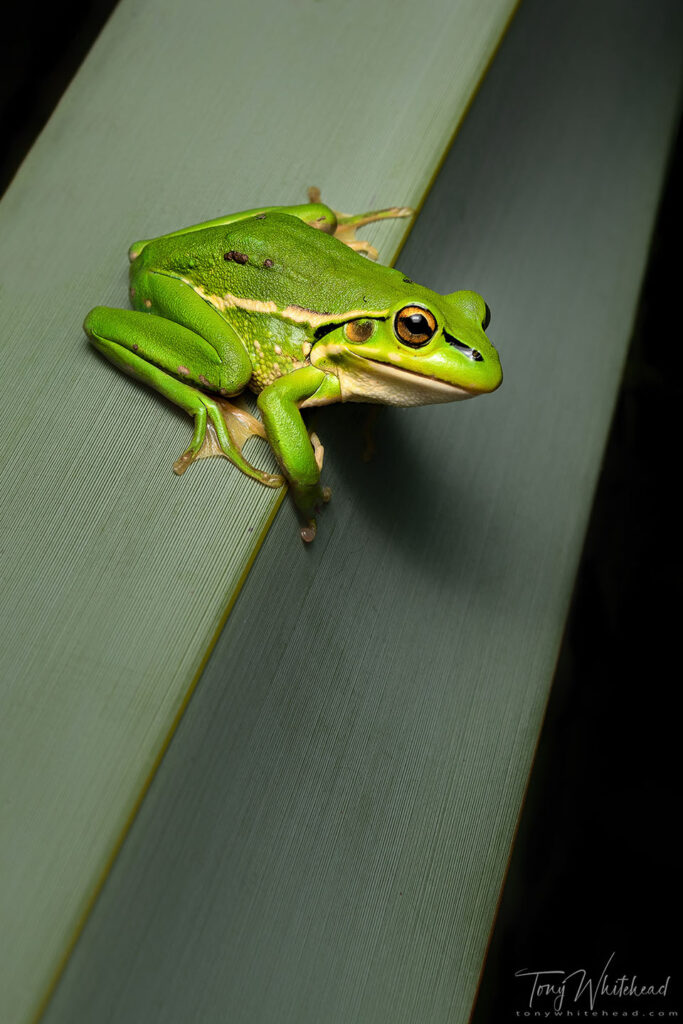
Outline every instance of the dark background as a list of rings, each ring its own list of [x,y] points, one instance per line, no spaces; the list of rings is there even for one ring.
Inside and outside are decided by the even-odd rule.
[[[676,188],[681,179],[681,133],[673,152],[624,375],[575,588],[573,604],[472,1024],[512,1020],[527,1007],[530,983],[514,978],[516,969],[584,969],[597,977],[612,953],[611,977],[638,975],[639,982],[659,984],[673,976],[665,1002],[608,1001],[602,1007],[683,1010],[678,966],[681,850],[677,835],[681,803],[677,774],[681,738],[678,705],[681,591],[680,510],[675,494],[681,467],[679,418],[683,404],[681,341],[675,315],[680,286],[669,269],[678,265]],[[65,3],[37,14],[27,10],[0,40],[0,132],[0,194],[4,191],[114,7],[112,0]]]
[[[675,296],[678,290],[671,268],[680,263],[677,234],[682,153],[680,128],[659,210],[630,346],[574,591],[571,610],[472,1024],[510,1020],[527,1005],[531,982],[514,978],[516,969],[584,969],[597,978],[612,952],[611,978],[636,975],[642,984],[660,984],[672,976],[667,1000],[605,1000],[597,1008],[682,1011],[680,959],[681,792],[680,775],[681,719],[677,712],[681,674],[681,561],[676,490],[681,469],[682,357]]]

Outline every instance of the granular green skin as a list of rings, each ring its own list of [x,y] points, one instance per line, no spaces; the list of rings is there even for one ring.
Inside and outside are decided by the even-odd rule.
[[[247,349],[252,363],[253,373],[249,387],[257,393],[281,376],[310,363],[309,353],[314,340],[314,332],[310,325],[280,321],[266,314],[234,308],[230,310],[231,322]]]

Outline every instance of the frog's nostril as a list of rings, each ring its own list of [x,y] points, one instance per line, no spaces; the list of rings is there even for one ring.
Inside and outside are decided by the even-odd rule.
[[[483,357],[480,352],[466,345],[445,331],[444,332],[444,337],[448,344],[455,348],[466,356],[474,361],[483,361]]]

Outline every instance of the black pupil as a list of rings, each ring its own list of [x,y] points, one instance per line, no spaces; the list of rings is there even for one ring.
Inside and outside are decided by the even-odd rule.
[[[432,332],[429,323],[424,315],[417,313],[406,317],[404,321],[412,334],[419,335],[428,335]]]

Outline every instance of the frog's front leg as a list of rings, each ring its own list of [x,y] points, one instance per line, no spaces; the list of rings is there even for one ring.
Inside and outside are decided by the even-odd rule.
[[[245,473],[266,486],[281,487],[284,478],[255,469],[240,452],[248,435],[261,432],[250,427],[248,414],[233,408],[217,395],[206,394],[190,384],[195,379],[207,388],[232,394],[242,389],[251,374],[251,363],[242,361],[239,351],[234,363],[225,362],[211,344],[184,325],[154,314],[97,306],[86,317],[84,328],[95,346],[112,362],[125,372],[155,389],[194,417],[195,429],[190,447],[174,464],[174,471],[180,475],[195,459],[215,455],[223,455]],[[189,382],[179,380],[174,374],[186,376]]]
[[[315,514],[330,497],[330,491],[319,484],[322,461],[322,447],[314,434],[310,438],[299,407],[314,396],[324,395],[324,402],[340,400],[341,395],[337,379],[310,364],[279,378],[261,392],[257,400],[269,442],[290,484],[295,503],[306,522],[301,531],[302,540],[309,542],[314,539],[316,531]]]

